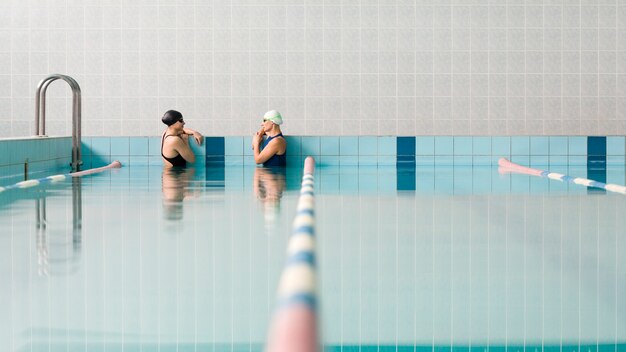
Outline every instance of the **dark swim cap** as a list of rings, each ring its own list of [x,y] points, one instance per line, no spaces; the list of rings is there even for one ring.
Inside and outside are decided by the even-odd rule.
[[[162,118],[162,122],[168,126],[170,126],[179,121],[183,119],[183,115],[179,112],[175,110],[170,110],[166,112],[165,113]]]

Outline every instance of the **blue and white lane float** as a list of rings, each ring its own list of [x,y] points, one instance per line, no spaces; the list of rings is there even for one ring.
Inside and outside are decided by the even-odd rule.
[[[277,306],[270,325],[266,351],[271,352],[311,352],[318,351],[318,341],[316,308],[317,304],[316,293],[315,249],[314,230],[315,226],[314,207],[314,178],[315,160],[310,156],[305,159],[304,172],[297,208],[297,214],[293,223],[293,230],[287,246],[287,260],[280,279],[277,294]]]
[[[30,180],[23,181],[4,187],[0,187],[0,193],[8,190],[17,189],[23,189],[41,185],[51,183],[56,183],[74,177],[79,177],[92,174],[98,173],[110,169],[119,168],[123,165],[117,160],[106,166],[98,168],[90,169],[82,171],[65,174],[54,175],[42,178]]]
[[[584,178],[579,178],[557,173],[526,167],[512,162],[504,158],[500,158],[498,162],[499,166],[499,173],[503,174],[506,173],[516,173],[548,178],[554,180],[572,183],[588,187],[598,188],[617,193],[624,194],[626,195],[626,187],[621,185],[613,184],[608,184]]]

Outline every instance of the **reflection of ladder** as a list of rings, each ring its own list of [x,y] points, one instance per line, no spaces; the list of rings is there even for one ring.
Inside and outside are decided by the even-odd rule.
[[[68,76],[59,74],[53,74],[40,81],[36,90],[35,125],[35,135],[42,137],[46,137],[46,132],[45,127],[46,93],[48,86],[55,80],[61,79],[67,82],[71,87],[73,95],[72,122],[72,161],[71,163],[72,171],[79,171],[80,165],[82,164],[80,146],[81,148],[81,92],[80,87],[74,79]]]

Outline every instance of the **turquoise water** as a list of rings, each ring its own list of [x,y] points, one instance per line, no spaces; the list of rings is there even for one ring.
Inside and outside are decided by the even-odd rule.
[[[626,197],[545,179],[516,175],[500,176],[493,167],[419,167],[413,171],[371,167],[320,167],[316,172],[316,199],[321,339],[326,350],[513,351],[626,351],[626,237]],[[278,174],[255,168],[198,169],[176,174],[163,173],[162,168],[130,167],[82,179],[0,194],[0,341],[3,351],[262,351],[297,200],[301,171],[293,168]],[[607,171],[607,182],[624,184],[624,169]],[[587,169],[563,167],[551,170],[584,177]],[[415,190],[400,190],[408,185],[414,184]]]

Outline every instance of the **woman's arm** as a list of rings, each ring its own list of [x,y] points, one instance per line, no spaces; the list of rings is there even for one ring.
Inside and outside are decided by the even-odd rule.
[[[284,147],[286,142],[283,138],[278,138],[269,142],[269,143],[261,152],[260,147],[260,142],[262,139],[257,143],[253,143],[254,158],[256,163],[260,164],[265,162],[280,151]]]
[[[192,129],[188,128],[183,128],[183,133],[188,135],[192,135],[198,144],[198,145],[202,145],[204,137],[198,132]]]

